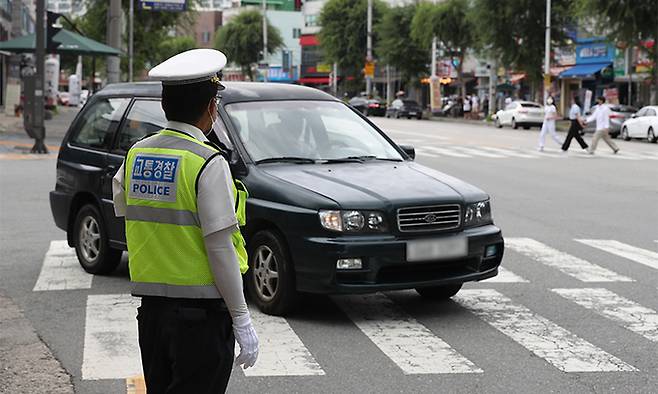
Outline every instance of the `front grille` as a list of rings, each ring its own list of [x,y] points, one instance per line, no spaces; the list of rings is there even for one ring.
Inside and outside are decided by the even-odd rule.
[[[461,207],[457,204],[451,204],[447,205],[443,205],[416,207],[398,208],[397,219],[398,227],[401,232],[416,232],[437,231],[455,229],[459,227],[461,223]]]

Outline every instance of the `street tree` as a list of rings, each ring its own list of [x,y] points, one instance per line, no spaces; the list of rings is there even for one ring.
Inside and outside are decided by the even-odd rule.
[[[215,37],[215,48],[224,52],[231,61],[240,66],[243,72],[253,81],[252,65],[262,59],[263,41],[262,14],[257,10],[245,10],[232,19],[218,30]],[[270,24],[268,20],[267,27],[267,33],[268,37],[267,48],[267,53],[272,53],[283,45],[283,40],[278,29]]]
[[[637,46],[643,41],[653,40],[654,44],[650,50],[654,65],[652,74],[654,90],[653,103],[658,104],[658,3],[654,0],[636,0],[630,1],[608,0],[579,0],[577,4],[578,15],[582,17],[594,17],[598,26],[598,30],[607,33],[612,42],[624,43],[628,45]]]
[[[351,89],[360,87],[362,82],[362,70],[365,64],[367,52],[367,0],[329,0],[323,7],[320,16],[320,25],[322,26],[319,36],[324,58],[327,63],[337,63],[343,76],[353,76]],[[373,26],[379,23],[386,9],[386,5],[379,0],[373,0]],[[373,45],[376,45],[378,37],[377,32],[373,30]]]
[[[546,0],[475,0],[471,11],[477,35],[479,46],[483,48],[488,48],[491,56],[500,60],[503,65],[525,73],[535,89],[542,79],[545,41]],[[552,0],[551,11],[551,39],[553,48],[562,45],[566,39],[566,28],[572,21],[572,15],[569,0]]]
[[[381,20],[376,26],[375,30],[379,38],[376,48],[376,54],[384,63],[394,67],[401,72],[403,81],[408,82],[428,72],[427,64],[430,56],[428,47],[420,45],[414,40],[411,39],[411,24],[417,8],[414,4],[407,6],[392,8],[386,12]]]
[[[474,30],[470,13],[470,0],[448,0],[439,4],[423,3],[417,9],[411,27],[411,33],[415,40],[427,49],[431,44],[433,37],[436,36],[438,44],[445,54],[454,60],[462,97],[464,99],[466,90],[463,75],[463,64],[467,51],[475,45]]]

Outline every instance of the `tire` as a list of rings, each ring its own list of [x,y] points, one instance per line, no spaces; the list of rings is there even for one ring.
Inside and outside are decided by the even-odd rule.
[[[511,127],[514,129],[518,129],[518,126],[516,122],[515,118],[512,118],[511,123]]]
[[[407,119],[411,119],[412,117],[411,116],[407,116]]]
[[[457,284],[447,285],[441,286],[425,287],[415,288],[416,291],[424,298],[435,300],[446,300],[452,297],[457,294],[462,287],[462,283]]]
[[[264,230],[255,234],[249,241],[249,269],[246,280],[248,293],[261,311],[270,315],[283,316],[295,308],[298,300],[298,294],[296,290],[294,270],[285,242],[275,233],[269,230]]]
[[[95,205],[87,204],[82,207],[77,213],[74,224],[74,245],[77,257],[82,268],[88,273],[101,275],[110,273],[115,270],[121,259],[122,251],[109,247],[109,238],[105,227],[103,218],[99,210]]]
[[[395,115],[395,119],[399,119],[400,117],[400,113],[396,111]]]
[[[416,117],[417,120],[421,120],[422,118],[422,114],[418,114]]]
[[[497,128],[501,128],[503,127],[498,118],[497,116],[494,120],[494,126]]]
[[[623,127],[620,135],[622,140],[623,139],[625,141],[630,141],[631,138],[629,137],[627,127]]]
[[[529,130],[530,128],[530,126],[522,126],[524,130]]]
[[[653,129],[653,127],[650,127],[648,130],[647,135],[647,139],[649,143],[656,143],[658,140],[658,139]]]

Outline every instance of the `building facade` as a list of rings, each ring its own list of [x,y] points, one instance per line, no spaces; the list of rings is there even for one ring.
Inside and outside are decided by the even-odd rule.
[[[33,1],[27,0],[0,0],[0,39],[4,41],[15,38],[34,33],[35,29],[35,6]],[[4,108],[5,112],[9,113],[13,113],[15,105],[20,104],[20,55],[13,55],[9,53],[0,52],[0,108]]]

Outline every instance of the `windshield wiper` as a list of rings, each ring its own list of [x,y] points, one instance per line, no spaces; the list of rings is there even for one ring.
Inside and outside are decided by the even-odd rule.
[[[377,157],[373,155],[364,155],[362,156],[351,156],[343,158],[333,159],[328,159],[321,161],[324,163],[332,163],[355,162],[363,162],[367,160],[373,160],[390,161],[399,162],[403,160],[391,158],[385,158]]]
[[[299,157],[287,156],[282,157],[275,157],[262,159],[255,162],[257,164],[267,163],[284,162],[300,164],[315,164],[316,160],[315,159]]]

